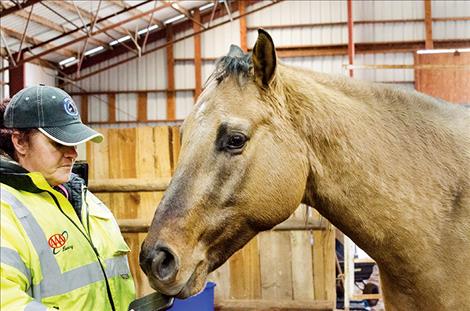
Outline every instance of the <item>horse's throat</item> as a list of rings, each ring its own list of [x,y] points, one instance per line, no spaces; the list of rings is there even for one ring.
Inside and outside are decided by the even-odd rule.
[[[359,247],[365,251],[377,261],[382,261],[389,257],[391,251],[399,256],[402,245],[399,244],[402,237],[390,233],[396,232],[396,228],[399,224],[395,223],[385,211],[383,213],[378,209],[372,206],[362,205],[358,205],[352,197],[350,201],[341,196],[336,197],[331,195],[330,196],[312,191],[304,197],[304,203],[313,207],[323,216],[328,219],[331,223],[354,241]],[[387,248],[387,252],[383,251]]]

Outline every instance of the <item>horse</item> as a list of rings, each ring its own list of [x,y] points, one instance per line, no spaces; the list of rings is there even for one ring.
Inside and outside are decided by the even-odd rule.
[[[203,289],[208,273],[216,269],[260,231],[268,230],[286,219],[303,203],[313,207],[372,257],[379,267],[386,310],[470,310],[470,110],[411,90],[316,72],[283,64],[277,58],[273,39],[261,28],[251,53],[244,53],[239,47],[232,45],[228,54],[218,61],[194,107],[181,128],[182,141],[179,161],[173,177],[157,209],[140,253],[140,265],[154,289],[168,295],[184,298],[196,294]]]

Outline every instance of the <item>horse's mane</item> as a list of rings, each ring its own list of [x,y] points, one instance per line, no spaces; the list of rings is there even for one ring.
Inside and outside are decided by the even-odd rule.
[[[298,111],[304,108],[305,102],[313,101],[326,103],[334,100],[338,102],[346,98],[363,101],[367,98],[382,98],[378,102],[374,101],[370,103],[375,106],[379,103],[396,106],[398,101],[407,106],[412,110],[420,110],[425,108],[442,112],[448,110],[457,110],[462,107],[455,107],[440,99],[421,94],[413,90],[409,90],[399,87],[350,79],[344,76],[327,74],[313,71],[278,62],[278,69],[270,86],[271,91],[268,96],[263,97],[265,101],[277,110],[278,106],[286,103],[279,102],[279,97],[288,97],[291,109]],[[245,53],[238,46],[232,45],[227,55],[220,58],[216,61],[215,69],[205,82],[204,89],[214,81],[218,85],[228,77],[235,78],[240,86],[247,82],[253,73],[252,52]],[[409,100],[400,100],[405,96]],[[323,97],[330,97],[329,100]],[[300,87],[301,92],[297,91]],[[331,93],[335,90],[336,94]]]
[[[231,46],[229,54],[220,58],[216,62],[216,67],[213,73],[210,75],[205,84],[205,86],[211,83],[210,82],[216,80],[218,85],[226,78],[233,75],[239,77],[238,81],[241,83],[242,79],[239,78],[245,78],[249,75],[252,70],[253,66],[252,59],[252,53],[245,53],[239,48],[235,46]]]

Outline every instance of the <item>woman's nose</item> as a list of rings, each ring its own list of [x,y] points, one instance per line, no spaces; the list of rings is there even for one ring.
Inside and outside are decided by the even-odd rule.
[[[70,157],[75,158],[78,156],[77,147],[75,146],[67,146],[65,149],[64,154],[66,157]]]

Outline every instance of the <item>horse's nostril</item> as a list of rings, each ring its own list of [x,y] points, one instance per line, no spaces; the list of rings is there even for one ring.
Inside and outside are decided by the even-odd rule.
[[[161,281],[169,281],[174,279],[177,273],[178,269],[177,262],[175,256],[171,253],[169,249],[162,247],[158,247],[156,253],[152,261],[151,268],[153,275]]]
[[[149,256],[148,252],[144,250],[142,250],[139,255],[139,264],[144,273],[148,275],[150,271],[149,271],[151,268],[151,264],[153,257]]]

